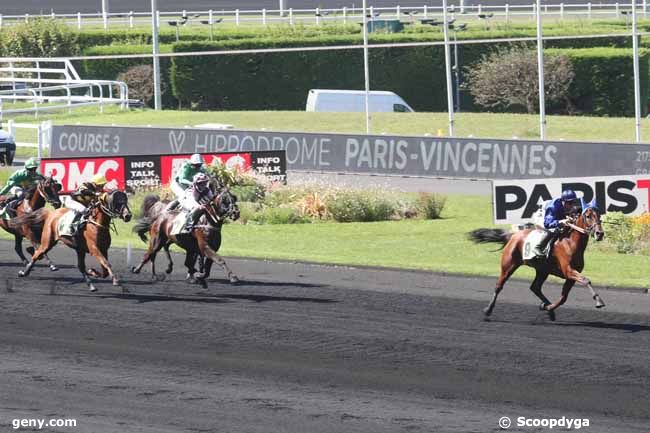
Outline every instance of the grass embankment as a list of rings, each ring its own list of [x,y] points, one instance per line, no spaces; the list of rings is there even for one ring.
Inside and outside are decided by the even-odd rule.
[[[489,197],[448,197],[442,220],[412,220],[366,223],[325,223],[282,225],[227,224],[223,230],[223,244],[221,253],[227,256],[253,257],[267,259],[312,261],[322,263],[392,267],[495,277],[499,270],[500,253],[494,251],[499,245],[475,245],[466,239],[466,233],[476,228],[491,226],[491,206]],[[596,285],[650,287],[650,278],[645,270],[650,269],[650,255],[620,255],[603,244],[591,244],[587,252],[585,274],[591,277]],[[117,223],[119,235],[114,237],[114,246],[126,247],[129,243],[135,248],[144,248],[145,244],[131,232],[132,224]],[[514,275],[518,278],[532,278],[532,271],[525,267]],[[139,200],[134,200],[133,207],[135,212]]]

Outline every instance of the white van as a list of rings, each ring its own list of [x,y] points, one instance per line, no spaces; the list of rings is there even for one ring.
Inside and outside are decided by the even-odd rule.
[[[365,91],[348,90],[313,89],[309,91],[306,107],[306,111],[321,112],[365,112]],[[393,92],[385,91],[369,91],[369,112],[413,112],[414,110],[399,96]]]

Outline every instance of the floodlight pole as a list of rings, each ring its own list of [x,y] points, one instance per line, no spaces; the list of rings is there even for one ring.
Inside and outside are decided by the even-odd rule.
[[[155,110],[161,110],[161,95],[160,72],[159,46],[158,35],[157,5],[157,0],[151,0],[152,14],[151,12],[152,26],[153,58],[154,91],[154,106]]]
[[[108,24],[109,4],[109,0],[102,0],[102,16],[103,26],[105,30],[108,28]]]
[[[540,133],[540,139],[545,140],[546,136],[545,125],[546,127],[545,112],[545,97],[544,74],[544,65],[543,48],[542,29],[541,0],[536,0],[537,39],[537,46],[539,90],[539,111]]]
[[[640,122],[641,114],[640,82],[639,67],[639,53],[637,29],[637,23],[636,0],[633,0],[632,5],[632,27],[633,49],[634,86],[635,102],[635,138],[637,143],[641,141],[641,120]]]
[[[449,37],[449,28],[447,13],[447,0],[443,0],[443,29],[444,39],[445,61],[446,80],[448,109],[448,128],[450,137],[454,137],[454,110],[453,89],[451,69],[451,65]]]
[[[370,134],[371,130],[371,119],[369,103],[370,82],[369,81],[369,60],[368,37],[368,26],[367,5],[367,1],[363,0],[363,44],[364,66],[365,95],[365,104],[366,126],[366,134]]]

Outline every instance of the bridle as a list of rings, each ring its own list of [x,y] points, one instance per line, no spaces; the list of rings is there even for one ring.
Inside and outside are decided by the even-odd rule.
[[[57,205],[61,206],[61,202],[57,195],[56,199],[54,198],[44,190],[44,185],[43,187],[44,182],[49,181],[51,185],[55,180],[51,178],[42,180],[40,180],[36,188],[36,192],[48,203],[54,206]]]
[[[601,223],[597,220],[591,223],[588,227],[583,228],[576,225],[570,222],[566,224],[567,226],[583,235],[590,236],[594,234],[595,228]],[[585,210],[581,215],[584,221],[586,222]]]
[[[216,203],[222,204],[224,194],[231,194],[228,190],[224,188],[220,192],[211,202],[203,206],[207,216],[215,224],[220,224],[227,218],[232,216],[236,209],[234,202],[231,197],[230,207],[229,205],[227,212],[220,215],[217,210]]]

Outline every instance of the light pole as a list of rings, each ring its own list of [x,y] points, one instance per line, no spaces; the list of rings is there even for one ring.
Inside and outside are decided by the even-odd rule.
[[[463,31],[467,29],[467,24],[463,24],[457,25],[451,24],[449,29],[453,30],[454,44],[454,64],[453,68],[455,77],[455,92],[456,100],[455,111],[460,113],[460,74],[459,67],[458,54],[457,31]]]
[[[153,59],[154,89],[154,104],[155,110],[161,110],[161,96],[160,73],[160,67],[158,35],[157,5],[157,0],[151,0],[152,13],[151,11],[152,26]]]

